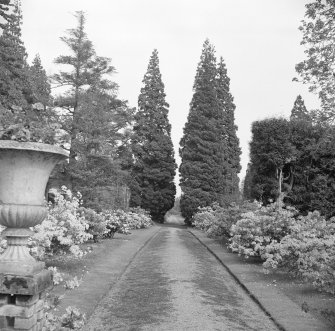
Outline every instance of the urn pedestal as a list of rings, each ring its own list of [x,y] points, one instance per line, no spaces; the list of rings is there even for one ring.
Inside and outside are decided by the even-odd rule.
[[[45,290],[52,286],[52,275],[48,270],[44,270],[44,263],[36,261],[30,254],[27,244],[32,232],[29,228],[41,223],[47,214],[47,208],[44,199],[46,186],[52,170],[57,163],[68,156],[67,152],[58,147],[46,144],[6,141],[0,141],[0,224],[6,227],[3,233],[7,240],[8,246],[4,253],[0,256],[0,330],[42,330],[44,317],[43,304]]]

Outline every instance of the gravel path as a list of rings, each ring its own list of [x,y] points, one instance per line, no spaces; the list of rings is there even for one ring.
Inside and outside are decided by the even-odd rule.
[[[248,330],[266,331],[277,330],[275,325],[249,297],[208,250],[183,227],[163,226],[160,230],[136,257],[122,277],[100,303],[88,322],[84,330],[88,331],[113,330]]]

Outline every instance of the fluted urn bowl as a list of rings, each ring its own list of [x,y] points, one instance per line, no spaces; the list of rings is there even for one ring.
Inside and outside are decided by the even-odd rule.
[[[57,146],[39,143],[23,142],[0,140],[0,224],[6,227],[5,233],[8,241],[9,247],[0,258],[0,272],[3,272],[3,267],[4,263],[8,266],[22,263],[20,270],[23,270],[24,259],[30,265],[34,260],[27,255],[26,243],[29,236],[29,232],[28,228],[41,223],[47,214],[47,208],[45,204],[45,190],[51,172],[56,164],[68,156],[68,152]],[[18,254],[18,245],[24,250],[24,254]]]

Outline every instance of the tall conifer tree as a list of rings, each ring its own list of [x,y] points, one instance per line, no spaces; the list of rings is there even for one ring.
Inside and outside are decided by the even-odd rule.
[[[226,66],[222,57],[221,56],[217,70],[217,97],[219,101],[219,105],[221,109],[221,113],[223,121],[221,128],[222,130],[222,150],[224,154],[224,159],[222,164],[224,192],[223,199],[229,201],[237,197],[239,190],[239,181],[238,174],[241,170],[240,161],[241,150],[239,144],[239,140],[236,133],[237,127],[235,124],[235,119],[234,115],[235,111],[235,106],[233,97],[230,91],[230,80],[227,74]]]
[[[7,22],[5,23],[3,32],[0,38],[0,101],[3,106],[10,109],[13,106],[25,108],[31,101],[31,94],[28,75],[28,66],[26,60],[27,55],[21,36],[22,14],[20,1],[15,1],[13,11],[7,18]]]
[[[114,73],[115,69],[110,64],[111,60],[108,58],[97,56],[94,48],[85,31],[85,17],[83,12],[79,11],[75,16],[78,20],[78,24],[76,28],[68,30],[68,35],[60,39],[67,45],[70,50],[70,55],[60,55],[55,60],[55,64],[66,65],[71,70],[61,71],[52,77],[56,87],[68,87],[67,91],[56,97],[56,105],[64,109],[67,115],[63,123],[63,129],[67,131],[70,137],[71,144],[70,151],[70,164],[74,164],[77,154],[77,144],[80,134],[80,128],[78,125],[80,121],[81,104],[85,94],[89,91],[95,90],[100,91],[105,91],[111,94],[116,90],[117,85],[108,79],[108,75]]]
[[[79,190],[83,195],[84,203],[99,210],[101,201],[98,192],[102,190],[125,185],[126,173],[121,170],[121,165],[119,161],[118,148],[125,145],[124,141],[129,135],[129,127],[132,120],[133,110],[128,107],[126,101],[122,101],[117,98],[117,84],[110,79],[115,70],[110,59],[96,54],[93,44],[89,39],[85,30],[86,22],[84,13],[80,11],[75,14],[77,21],[77,27],[69,29],[67,35],[60,39],[69,47],[69,55],[59,55],[54,61],[67,69],[59,71],[53,78],[54,86],[67,87],[65,93],[63,88],[61,94],[55,97],[55,104],[63,109],[61,117],[62,129],[66,132],[70,142],[70,159],[63,171],[75,191]]]
[[[180,184],[183,193],[180,202],[182,214],[185,218],[185,222],[189,223],[192,216],[196,211],[198,207],[208,205],[222,198],[223,190],[222,168],[223,156],[222,135],[222,127],[223,123],[222,112],[217,96],[216,83],[217,73],[215,53],[214,47],[206,40],[204,44],[200,61],[198,65],[197,71],[193,88],[194,92],[190,106],[190,110],[188,116],[184,129],[184,134],[180,143],[180,154],[181,158],[180,173],[181,177]]]
[[[291,114],[290,119],[293,120],[299,120],[308,121],[310,120],[310,116],[308,112],[304,103],[304,101],[301,96],[302,95],[298,95],[294,103],[293,109],[291,110]]]
[[[29,72],[30,82],[32,94],[33,102],[38,102],[43,104],[44,108],[49,104],[51,96],[51,87],[45,70],[42,65],[41,60],[39,55],[36,55],[31,66],[30,65]]]
[[[225,64],[222,58],[216,63],[214,47],[206,40],[203,46],[201,58],[197,71],[193,88],[194,92],[187,121],[184,130],[184,135],[180,143],[180,154],[182,161],[180,168],[182,194],[181,201],[181,210],[187,224],[199,206],[205,206],[215,202],[222,204],[237,197],[239,190],[239,183],[238,174],[240,170],[240,156],[241,152],[238,139],[236,134],[237,128],[234,122],[235,105],[230,90],[230,82]]]
[[[130,206],[139,206],[145,209],[149,210],[154,220],[160,222],[164,222],[164,215],[169,209],[173,207],[176,190],[174,181],[176,166],[171,135],[171,126],[168,120],[168,104],[165,100],[164,84],[163,84],[159,67],[158,50],[154,50],[150,59],[147,71],[143,80],[144,85],[138,99],[138,111],[135,115],[134,133],[133,140],[133,153],[135,160],[132,171],[133,184],[132,182]]]

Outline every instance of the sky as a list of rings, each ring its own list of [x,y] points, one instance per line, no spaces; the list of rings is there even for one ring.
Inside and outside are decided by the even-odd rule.
[[[86,31],[89,39],[93,42],[97,55],[111,58],[117,73],[111,78],[119,84],[119,98],[129,101],[129,106],[136,107],[143,79],[153,50],[157,49],[159,53],[160,69],[165,87],[166,100],[169,104],[169,119],[172,126],[171,136],[175,149],[176,161],[180,164],[178,150],[193,93],[192,88],[204,41],[207,37],[215,47],[217,59],[222,56],[226,64],[231,84],[230,88],[236,105],[235,122],[238,127],[237,133],[242,151],[241,161],[242,169],[240,178],[244,178],[249,157],[249,143],[251,139],[251,125],[253,121],[275,116],[289,116],[297,95],[301,94],[308,109],[316,109],[319,105],[317,97],[308,91],[308,86],[291,81],[296,76],[295,65],[305,58],[304,49],[300,44],[302,33],[298,29],[305,12],[305,4],[312,1],[303,0],[98,0],[22,0],[23,23],[22,32],[30,62],[38,53],[47,72],[51,75],[60,69],[53,63],[56,56],[69,54],[67,47],[59,38],[66,35],[66,29],[76,28],[77,22],[74,16],[76,11],[84,11],[86,18]]]

